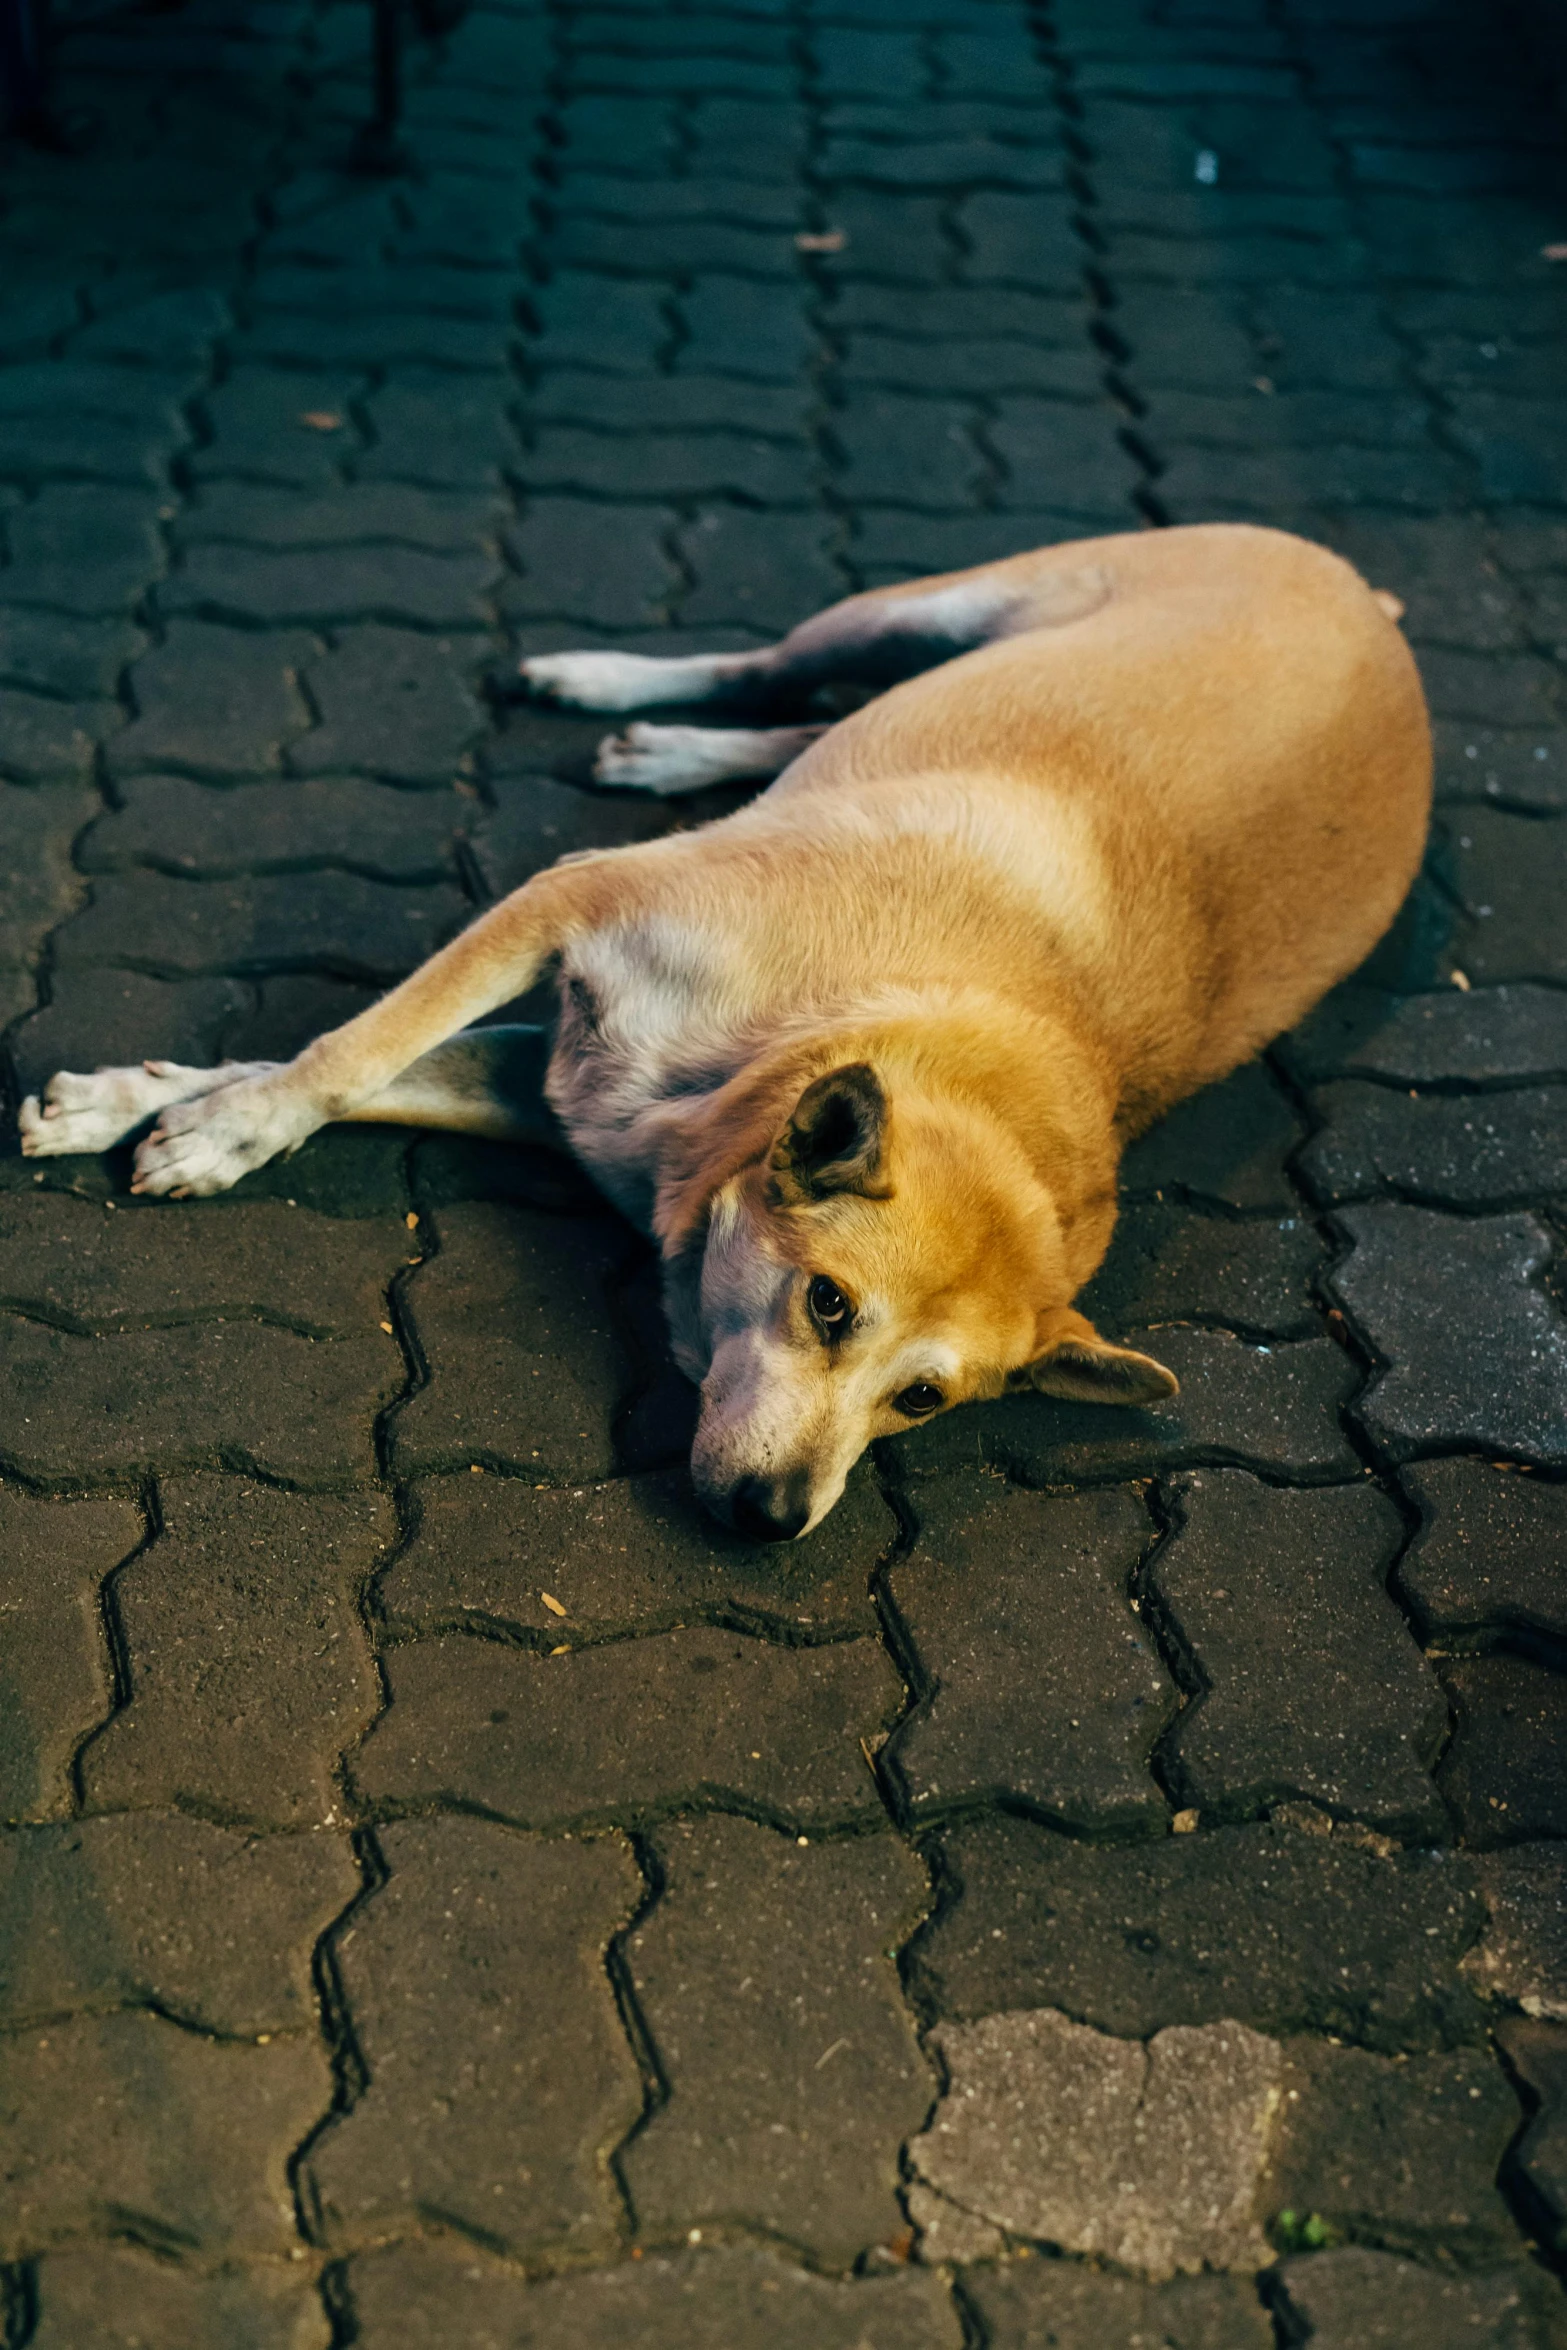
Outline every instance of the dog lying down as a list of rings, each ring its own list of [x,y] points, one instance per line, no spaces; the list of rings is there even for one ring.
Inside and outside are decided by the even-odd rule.
[[[965,1402],[1028,1384],[1050,1396],[1140,1405],[1176,1390],[1158,1362],[1102,1339],[1071,1304],[1108,1246],[1121,1148],[1174,1102],[1250,1058],[1366,956],[1397,911],[1422,855],[1431,785],[1427,718],[1396,605],[1324,549],[1273,531],[1221,524],[1105,537],[848,599],[764,650],[666,659],[592,650],[523,661],[530,691],[562,705],[617,712],[675,703],[776,722],[831,680],[892,687],[836,725],[632,726],[600,747],[604,783],[672,795],[728,779],[774,780],[727,819],[644,844],[565,857],[496,906],[382,1001],[286,1063],[61,1073],[20,1114],[26,1153],[101,1151],[155,1118],[136,1151],[134,1190],[180,1198],[215,1193],[333,1119],[375,1120],[537,1141],[539,1102],[521,1077],[534,1031],[468,1027],[558,965],[561,1012],[545,1089],[575,1152],[611,1200],[661,1244],[672,1344],[702,1396],[692,1475],[706,1505],[749,1537],[792,1538],[824,1517],[866,1443]]]

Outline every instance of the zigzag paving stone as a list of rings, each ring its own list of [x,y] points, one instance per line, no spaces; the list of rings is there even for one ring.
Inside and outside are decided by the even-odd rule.
[[[411,1489],[413,1533],[379,1584],[379,1606],[397,1629],[495,1628],[557,1640],[663,1631],[696,1618],[743,1625],[787,1638],[837,1638],[878,1629],[869,1579],[898,1536],[899,1528],[864,1463],[853,1472],[845,1495],[813,1534],[788,1546],[749,1544],[723,1529],[698,1506],[682,1473],[661,1472],[608,1483],[543,1489],[518,1479],[466,1474],[422,1480]]]
[[[1251,2282],[1245,2278],[1222,2276],[1181,2277],[1158,2286],[1059,2260],[1015,2261],[994,2270],[974,2270],[964,2278],[965,2293],[983,2321],[991,2350],[1146,2350],[1274,2350],[1275,2332]]]
[[[61,701],[39,694],[0,688],[0,772],[8,781],[32,784],[72,782],[83,785],[91,780],[99,748],[124,726],[124,712],[109,700]]]
[[[1495,1626],[1567,1639],[1567,1486],[1471,1460],[1432,1461],[1404,1471],[1401,1483],[1422,1514],[1422,1525],[1398,1567],[1398,1587],[1427,1640],[1472,1634]]]
[[[85,2235],[133,2234],[149,2242],[219,2256],[286,2256],[297,2241],[287,2159],[331,2101],[328,2056],[316,2036],[273,2038],[266,2047],[205,2039],[149,2013],[61,2021],[0,2040],[0,2255],[14,2261]]]
[[[1530,819],[1479,806],[1448,818],[1449,844],[1457,890],[1472,919],[1461,950],[1465,970],[1473,980],[1483,983],[1517,980],[1567,980],[1567,948],[1559,915],[1567,874],[1567,822]]]
[[[320,1827],[339,1818],[335,1759],[375,1714],[380,1690],[355,1604],[393,1529],[390,1507],[378,1493],[342,1498],[289,1493],[229,1475],[160,1480],[161,1534],[116,1577],[115,1602],[128,1662],[128,1691],[81,1759],[82,1784],[89,1809],[175,1804],[234,1821],[284,1827]]]
[[[1527,2015],[1567,2021],[1567,1853],[1559,1842],[1540,1842],[1480,1855],[1476,1864],[1490,1912],[1485,1936],[1466,1956],[1463,1969],[1479,1991],[1519,2005]]]
[[[1567,1837],[1567,1788],[1561,1768],[1562,1739],[1567,1735],[1567,1680],[1549,1668],[1520,1656],[1498,1655],[1455,1658],[1441,1668],[1454,1707],[1455,1733],[1438,1772],[1438,1782],[1466,1842],[1481,1848],[1544,1836]]]
[[[509,506],[493,494],[468,495],[421,491],[402,485],[362,482],[336,483],[302,495],[246,483],[221,481],[203,487],[198,501],[183,505],[178,518],[178,542],[186,548],[218,543],[241,546],[319,550],[339,546],[400,545],[439,554],[466,555],[495,537],[509,516]]]
[[[1486,801],[1518,812],[1545,815],[1567,813],[1567,750],[1560,727],[1500,728],[1478,726],[1471,720],[1448,719],[1434,723],[1437,805],[1457,808],[1463,803],[1473,803],[1482,792]]]
[[[7,685],[28,691],[84,701],[113,696],[121,671],[147,644],[142,632],[121,621],[80,619],[0,606],[0,676]]]
[[[116,773],[177,768],[214,776],[262,774],[279,770],[284,749],[308,729],[312,716],[297,687],[299,670],[313,652],[312,640],[301,632],[259,634],[177,618],[164,630],[163,641],[134,664],[130,681],[136,715],[115,740],[112,759]]]
[[[166,559],[157,528],[159,501],[156,491],[54,482],[44,486],[33,500],[4,512],[0,525],[9,559],[0,570],[0,599],[9,604],[40,606],[90,617],[122,615],[163,569]]]
[[[1441,1840],[1446,1822],[1429,1773],[1447,1731],[1447,1703],[1384,1588],[1404,1532],[1395,1508],[1369,1483],[1304,1493],[1269,1487],[1237,1472],[1219,1471],[1184,1478],[1171,1489],[1179,1525],[1151,1563],[1147,1582],[1164,1621],[1199,1676],[1200,1691],[1172,1731],[1165,1764],[1179,1800],[1220,1818],[1247,1817],[1283,1799],[1302,1798],[1398,1834]],[[1278,1670],[1279,1626],[1289,1627],[1289,1672]]]
[[[346,1837],[250,1837],[186,1816],[129,1813],[0,1833],[0,1935],[8,1955],[0,1995],[0,2027],[12,2030],[62,2015],[147,2005],[196,2031],[239,2039],[315,2028],[317,2011],[309,1964],[316,1939],[359,1890],[360,1879]]]
[[[992,2016],[974,2024],[943,2024],[931,2034],[947,2084],[929,2126],[907,2149],[915,2174],[955,2204],[1021,2237],[1108,2259],[1156,2280],[1204,2268],[1256,2270],[1269,2258],[1253,2210],[1281,2073],[1280,2045],[1234,2021],[1163,2030],[1147,2044],[1110,2038],[1046,2008]]]
[[[1479,2350],[1558,2350],[1567,2337],[1556,2291],[1548,2281],[1525,2272],[1464,2276],[1356,2245],[1285,2261],[1279,2269],[1280,2307],[1288,2319],[1310,2328],[1309,2340],[1319,2350]]]
[[[680,598],[680,617],[684,628],[739,627],[781,634],[803,615],[838,600],[845,580],[830,551],[834,535],[817,516],[759,515],[717,505],[701,510],[679,540],[680,558],[696,575],[696,587]]]
[[[497,561],[483,554],[447,555],[400,545],[268,550],[214,543],[187,549],[178,570],[158,587],[157,602],[162,613],[190,612],[219,621],[332,625],[364,619],[412,626],[472,628],[486,619],[486,596],[498,577]]]
[[[1081,1309],[1108,1335],[1129,1327],[1154,1328],[1164,1322],[1200,1318],[1248,1336],[1299,1338],[1315,1336],[1322,1326],[1311,1288],[1328,1261],[1322,1244],[1308,1220],[1299,1216],[1247,1221],[1198,1214],[1172,1204],[1151,1203],[1128,1206],[1119,1217],[1107,1260],[1081,1296]]]
[[[271,1202],[151,1203],[122,1200],[111,1204],[15,1192],[0,1199],[0,1300],[81,1333],[110,1333],[211,1318],[224,1323],[249,1315],[322,1340],[369,1333],[380,1322],[386,1285],[409,1257],[407,1230],[391,1221],[345,1220]]]
[[[611,1420],[631,1383],[631,1367],[611,1328],[606,1294],[630,1255],[625,1229],[604,1218],[542,1218],[497,1205],[468,1201],[441,1209],[435,1219],[440,1251],[411,1278],[405,1297],[429,1379],[398,1412],[391,1429],[392,1459],[400,1476],[480,1463],[552,1483],[599,1480],[612,1473]]]
[[[539,2350],[723,2350],[754,2342],[771,2350],[959,2350],[963,2328],[944,2284],[918,2270],[849,2282],[824,2278],[753,2249],[736,2247],[637,2259],[587,2275],[528,2283],[474,2253],[464,2260],[431,2247],[408,2244],[366,2254],[349,2264],[349,2287],[364,2350],[425,2350],[433,2338],[460,2339],[468,2350],[505,2350],[522,2343]]]
[[[1567,1075],[1567,996],[1560,989],[1524,984],[1446,991],[1402,998],[1366,988],[1341,987],[1281,1043],[1280,1052],[1303,1082],[1354,1076],[1378,1077],[1409,1087],[1446,1083],[1470,1086]]]
[[[540,773],[493,775],[489,786],[492,808],[471,812],[471,854],[491,895],[500,898],[567,854],[658,838],[678,822],[668,803],[653,799],[638,803],[626,798],[590,792]]]
[[[1482,2267],[1520,2258],[1519,2233],[1496,2182],[1498,2168],[1520,2123],[1519,2101],[1488,2050],[1392,2059],[1314,2039],[1286,2042],[1281,2099],[1260,2200],[1269,2226],[1288,2237],[1281,2213],[1317,2216],[1331,2240],[1347,2238],[1394,2251],[1430,2256],[1439,2245],[1466,2266]]]
[[[1285,1165],[1303,1135],[1299,1120],[1281,1091],[1261,1065],[1253,1063],[1177,1107],[1127,1150],[1121,1169],[1121,1189],[1133,1198],[1171,1193],[1180,1198],[1217,1203],[1242,1212],[1298,1213],[1298,1204]]]
[[[1397,1461],[1427,1450],[1468,1445],[1567,1466],[1567,1328],[1534,1279],[1551,1258],[1551,1239],[1533,1216],[1453,1217],[1411,1207],[1375,1204],[1345,1209],[1337,1219],[1353,1243],[1353,1252],[1328,1275],[1328,1285],[1375,1353],[1387,1366],[1353,1408],[1373,1442]]]
[[[713,1818],[669,1827],[656,1840],[664,1885],[658,1904],[627,1940],[625,1961],[668,2093],[619,2159],[639,2229],[655,2237],[694,2226],[747,2229],[805,2249],[824,2268],[847,2269],[867,2247],[904,2233],[896,2196],[899,2145],[925,2119],[934,2086],[898,1990],[893,1955],[929,1901],[924,1870],[891,1835],[801,1844],[744,1820]]]
[[[355,464],[359,480],[408,482],[433,489],[491,490],[519,463],[519,444],[505,417],[511,386],[504,378],[474,377],[456,380],[448,374],[400,364],[365,404],[373,435],[372,445]]]
[[[97,808],[94,796],[66,788],[25,789],[0,784],[0,834],[8,848],[4,869],[0,871],[0,1025],[33,1008],[37,998],[36,960],[48,933],[80,904],[84,888],[72,868],[72,841]]]
[[[283,2263],[194,2273],[131,2251],[94,2247],[62,2250],[41,2262],[37,2279],[38,2319],[29,2350],[152,2350],[277,2350],[329,2350],[332,2329],[313,2274]]]
[[[85,1071],[100,1066],[128,1066],[146,1057],[172,1058],[190,1066],[212,1066],[221,1056],[227,1030],[248,1010],[252,991],[235,978],[165,981],[143,973],[95,968],[51,975],[50,1001],[24,1020],[7,1041],[22,1093],[37,1092],[61,1068]],[[73,1158],[65,1162],[75,1168],[83,1163]]]
[[[1006,2008],[1054,2007],[1103,2031],[1140,2039],[1167,2025],[1206,2025],[1231,2017],[1271,2034],[1325,2031],[1393,2054],[1475,2040],[1486,2018],[1458,1968],[1486,1919],[1476,1865],[1452,1853],[1379,1851],[1320,1820],[1320,1834],[1262,1822],[1124,1847],[1098,1848],[1001,1814],[953,1826],[939,1840],[942,1881],[955,1892],[913,1945],[910,1975],[920,1997],[944,2017],[965,2020]]]
[[[1127,1603],[1128,1586],[1153,1531],[1140,1497],[1117,1489],[1066,1499],[1001,1488],[924,1484],[919,1491],[920,1534],[915,1546],[889,1573],[890,1595],[931,1692],[889,1741],[883,1762],[910,1804],[921,1811],[1002,1796],[1091,1833],[1157,1826],[1167,1807],[1149,1766],[1153,1746],[1180,1702],[1150,1638]]]
[[[370,2082],[347,2112],[336,2116],[310,2152],[308,2187],[329,2242],[338,2247],[382,2238],[434,2216],[514,2255],[553,2249],[609,2254],[615,2247],[622,2219],[603,2158],[642,2113],[642,2086],[604,1967],[604,1947],[636,1910],[643,1884],[629,1850],[621,1840],[545,1843],[480,1820],[450,1817],[388,1827],[380,1837],[390,1877],[336,1937],[336,1957]]]
[[[243,888],[154,872],[100,880],[90,906],[60,934],[57,950],[62,968],[119,963],[154,965],[160,975],[266,974],[312,965],[374,983],[393,982],[420,964],[462,926],[472,910],[455,884],[392,887],[355,874],[292,872],[247,879]]]
[[[1313,1100],[1326,1123],[1301,1152],[1297,1168],[1306,1190],[1322,1204],[1389,1195],[1465,1209],[1502,1206],[1567,1194],[1567,1085],[1525,1087],[1476,1095],[1416,1096],[1381,1085],[1342,1083],[1321,1087]]]
[[[1567,2243],[1567,2032],[1558,2022],[1512,2017],[1499,2024],[1496,2037],[1510,2067],[1536,2106],[1512,2158],[1527,2184],[1539,2241],[1549,2250],[1559,2254]]]
[[[493,1642],[441,1637],[395,1648],[382,1657],[391,1704],[352,1766],[359,1792],[371,1806],[461,1805],[536,1828],[642,1821],[678,1808],[727,1803],[795,1828],[876,1822],[881,1813],[865,1754],[901,1708],[903,1688],[879,1642],[865,1640],[797,1648],[698,1627],[575,1650],[564,1622],[557,1627],[567,1654],[546,1656]]]
[[[100,1495],[71,1500],[29,1494],[8,1483],[0,1486],[0,1821],[61,1817],[73,1808],[71,1766],[78,1746],[110,1707],[110,1659],[100,1597],[103,1581],[144,1539],[141,1512],[123,1498]]]
[[[204,391],[201,405],[212,429],[213,439],[187,459],[193,476],[199,482],[230,477],[289,488],[328,491],[341,486],[340,467],[345,453],[357,444],[350,406],[361,386],[354,376],[256,366],[241,361],[218,386]]]
[[[314,864],[349,866],[376,879],[401,883],[434,883],[454,876],[457,844],[478,811],[453,790],[400,791],[353,776],[306,782],[271,781],[214,788],[174,776],[129,779],[119,788],[117,808],[100,814],[76,848],[80,871],[107,874],[147,866],[206,880],[266,871],[297,872]]]
[[[1347,1479],[1361,1473],[1362,1463],[1341,1429],[1338,1412],[1359,1387],[1359,1375],[1346,1353],[1329,1339],[1266,1346],[1248,1344],[1225,1332],[1175,1325],[1149,1330],[1121,1330],[1120,1339],[1164,1362],[1181,1381],[1180,1398],[1156,1410],[1075,1405],[1022,1393],[943,1415],[926,1427],[888,1442],[888,1458],[911,1480],[991,1466],[1034,1486],[1131,1479],[1193,1464],[1235,1464],[1309,1482]]]
[[[447,784],[485,727],[485,714],[470,679],[490,651],[486,639],[433,639],[416,631],[366,624],[339,633],[330,656],[310,658],[306,671],[309,688],[320,713],[320,724],[291,753],[300,773],[319,775],[351,770],[371,771],[390,781],[417,786]]]
[[[539,617],[576,619],[587,629],[657,625],[680,587],[666,547],[678,520],[673,511],[609,504],[587,498],[530,497],[524,517],[506,533],[506,547],[523,576],[506,580],[498,592],[498,606],[507,621],[521,625]],[[640,380],[630,388],[639,396],[647,387]]]

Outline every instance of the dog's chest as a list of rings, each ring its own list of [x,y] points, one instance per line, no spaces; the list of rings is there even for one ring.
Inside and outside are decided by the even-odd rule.
[[[679,920],[659,915],[575,941],[559,972],[560,1016],[547,1091],[577,1154],[624,1213],[646,1226],[652,1206],[647,1140],[637,1132],[645,1113],[673,1097],[709,1091],[738,1067],[752,1007],[743,961],[726,942]]]

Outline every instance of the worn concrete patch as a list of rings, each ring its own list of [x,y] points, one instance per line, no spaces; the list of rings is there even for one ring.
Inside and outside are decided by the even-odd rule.
[[[932,2036],[950,2084],[929,2128],[909,2144],[916,2174],[964,2208],[1018,2235],[1103,2257],[1157,2279],[1201,2268],[1256,2269],[1270,2256],[1253,2210],[1283,2066],[1279,2044],[1237,2023],[1167,2028],[1148,2043],[1114,2039],[1047,2009],[993,2016],[971,2025],[942,2025]]]

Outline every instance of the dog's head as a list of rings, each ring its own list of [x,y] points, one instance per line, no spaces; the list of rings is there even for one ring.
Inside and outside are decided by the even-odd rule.
[[[782,1540],[806,1532],[830,1510],[863,1448],[961,1403],[1023,1384],[1075,1399],[1140,1404],[1173,1394],[1175,1378],[1152,1359],[1106,1342],[1069,1306],[1074,1287],[1056,1204],[1005,1127],[973,1103],[910,1085],[890,1092],[869,1063],[836,1068],[806,1085],[780,1127],[702,1198],[700,1214],[666,1219],[671,1327],[682,1366],[701,1383],[701,1413],[691,1461],[697,1493],[714,1513],[750,1537]]]

